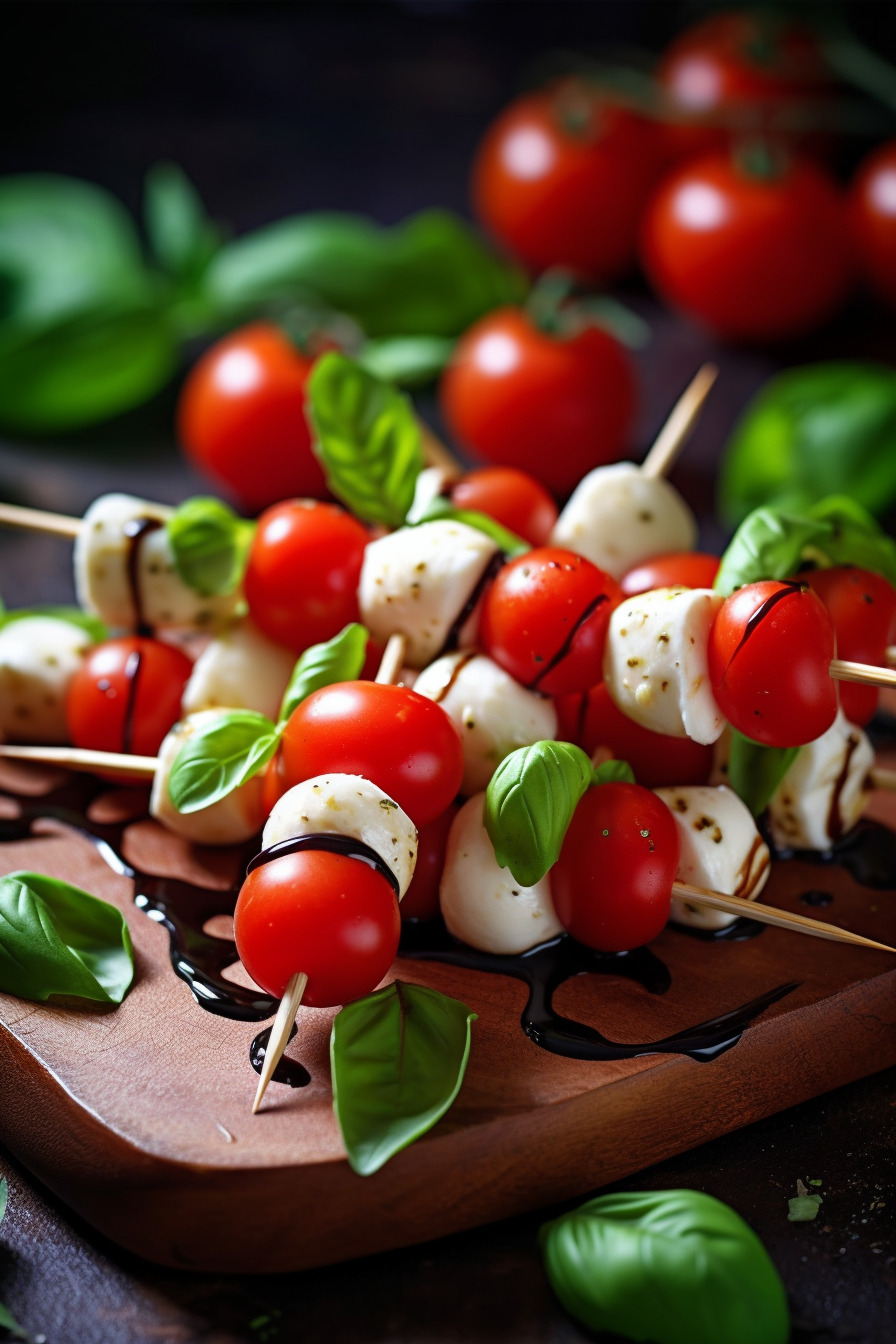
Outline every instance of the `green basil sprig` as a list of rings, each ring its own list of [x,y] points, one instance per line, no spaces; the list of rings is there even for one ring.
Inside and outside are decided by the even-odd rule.
[[[46,618],[63,621],[84,630],[95,644],[108,639],[108,630],[105,624],[96,616],[77,607],[71,606],[41,605],[33,608],[10,610],[0,610],[0,629],[19,621],[34,618]]]
[[[144,201],[144,220],[151,253],[166,274],[188,282],[199,277],[221,245],[220,233],[209,218],[198,192],[180,168],[174,163],[160,163],[151,168],[146,177]]]
[[[277,750],[286,722],[297,705],[316,689],[338,682],[356,679],[363,667],[368,633],[363,626],[353,622],[326,643],[311,646],[298,658],[282,701],[277,724],[255,710],[230,710],[188,737],[173,762],[168,784],[169,797],[179,812],[189,814],[212,805],[245,783],[267,764]]]
[[[17,1338],[27,1339],[27,1333],[24,1329],[15,1319],[4,1305],[0,1302],[0,1328],[4,1329]],[[0,1225],[5,1217],[8,1199],[8,1184],[5,1177],[0,1177]]]
[[[407,521],[415,525],[435,520],[445,520],[461,522],[482,532],[493,540],[505,556],[510,559],[526,553],[533,548],[528,543],[491,517],[478,511],[454,508],[448,499],[437,495],[418,512],[415,509]]]
[[[452,1105],[461,1086],[470,1052],[471,1024],[477,1016],[463,1004],[427,987],[398,981],[344,1007],[333,1021],[330,1048],[334,1109],[352,1170],[364,1176],[379,1170],[394,1155],[430,1129]]]
[[[168,520],[166,529],[176,569],[184,583],[202,596],[229,595],[241,585],[250,546],[255,532],[255,524],[241,518],[223,502],[213,497],[194,497],[181,503]]]
[[[21,998],[43,1001],[55,995],[75,996],[104,1003],[120,1003],[130,987],[134,972],[133,950],[127,925],[121,913],[113,906],[59,879],[19,870],[0,879],[0,989]]]
[[[439,376],[446,366],[454,349],[455,341],[451,337],[418,335],[381,337],[365,342],[357,353],[358,362],[372,374],[388,382],[404,386],[416,386],[430,382]]]
[[[742,800],[754,816],[760,816],[799,753],[800,747],[781,748],[764,746],[731,729],[727,782]]]
[[[315,363],[308,381],[309,410],[316,440],[314,446],[324,468],[328,486],[359,518],[391,528],[402,525],[412,502],[416,479],[424,465],[420,429],[411,403],[402,393],[346,356],[330,351]]]
[[[635,771],[626,760],[612,759],[606,761],[595,767],[592,772],[592,784],[597,785],[622,782],[627,783],[636,783]]]
[[[654,1192],[608,1194],[592,1200],[543,1227],[540,1236],[546,1270],[552,1286],[564,1307],[590,1330],[664,1344],[785,1344],[789,1336],[789,1315],[784,1287],[762,1243],[734,1210],[709,1195],[691,1189]]]
[[[493,846],[498,864],[509,869],[515,879],[524,886],[532,886],[541,879],[557,859],[567,830],[577,805],[592,781],[592,766],[586,753],[571,743],[546,740],[513,751],[499,765],[487,787],[484,814],[484,824]]]

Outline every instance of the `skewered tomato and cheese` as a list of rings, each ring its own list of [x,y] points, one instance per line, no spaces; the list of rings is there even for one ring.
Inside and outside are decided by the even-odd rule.
[[[35,615],[11,621],[0,630],[0,741],[59,744],[69,741],[66,719],[66,707],[70,683],[92,645],[92,638],[85,629],[68,621],[49,616]]]
[[[785,774],[768,805],[769,832],[778,850],[805,849],[826,852],[846,833],[858,823],[870,797],[870,773],[874,763],[874,751],[863,729],[848,721],[841,710],[825,733],[802,747]]]
[[[207,709],[186,715],[170,729],[159,747],[149,806],[150,815],[171,831],[196,844],[220,846],[242,843],[260,831],[267,815],[264,793],[264,775],[257,774],[216,802],[193,812],[181,812],[174,806],[169,793],[169,783],[174,762],[190,737],[214,724],[227,711],[223,709]]]
[[[295,663],[295,654],[264,635],[252,621],[246,618],[230,624],[218,632],[197,658],[184,691],[182,706],[185,713],[192,713],[212,708],[251,709],[275,720]]]

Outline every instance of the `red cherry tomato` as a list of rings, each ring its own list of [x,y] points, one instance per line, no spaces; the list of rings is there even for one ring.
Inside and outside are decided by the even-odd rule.
[[[610,615],[623,597],[618,585],[609,575],[578,554],[555,547],[543,547],[519,556],[501,569],[485,595],[479,627],[479,641],[487,654],[524,686],[551,696],[587,689],[601,679],[604,647]]]
[[[830,92],[831,79],[816,39],[807,28],[763,11],[719,13],[690,27],[673,42],[658,65],[657,77],[670,105],[684,120],[666,123],[665,137],[669,152],[677,157],[726,148],[735,136],[757,131],[794,141],[805,141],[805,124],[812,103]]]
[[[665,178],[646,208],[642,232],[642,260],[649,279],[662,298],[725,339],[761,343],[790,339],[818,327],[833,314],[849,292],[852,270],[844,207],[833,181],[812,162],[793,160],[788,168],[772,177],[747,173],[729,155],[716,154],[689,161]]]
[[[552,898],[560,923],[579,941],[597,950],[615,952],[641,947],[660,933],[669,917],[672,886],[680,860],[680,836],[674,819],[666,804],[647,789],[635,784],[611,783],[590,788],[578,804],[557,861],[550,873]]]
[[[625,574],[619,581],[624,596],[632,596],[659,588],[681,586],[692,588],[712,588],[720,563],[719,556],[698,552],[682,552],[655,557],[640,564]]]
[[[288,788],[302,780],[330,771],[362,775],[379,786],[407,812],[417,827],[422,827],[445,811],[459,791],[463,772],[463,754],[459,733],[440,705],[403,686],[354,681],[333,684],[311,694],[293,711],[284,731],[282,741],[282,776]]]
[[[151,638],[131,636],[99,643],[90,650],[70,682],[67,703],[68,736],[77,747],[155,757],[166,734],[180,716],[183,691],[192,670],[192,663],[180,649]]]
[[[848,205],[857,261],[867,288],[875,297],[892,306],[896,306],[896,139],[880,146],[860,164],[849,190]]]
[[[533,475],[512,467],[486,467],[470,471],[451,486],[450,495],[453,505],[459,509],[478,511],[489,516],[532,545],[546,545],[558,518],[558,509],[552,496]]]
[[[833,623],[836,639],[837,656],[842,659],[880,666],[886,666],[886,648],[896,641],[896,589],[880,574],[853,567],[836,567],[808,572],[800,576],[821,599]],[[840,704],[847,719],[860,726],[869,722],[878,707],[879,691],[876,687],[843,681],[838,684]]]
[[[270,860],[250,872],[240,891],[234,914],[234,934],[238,953],[248,974],[269,994],[281,998],[291,975],[303,970],[309,977],[302,1001],[317,1008],[347,1003],[372,991],[387,973],[397,952],[400,930],[398,904],[393,889],[384,876],[357,859],[320,850],[305,850]]]
[[[636,405],[636,386],[632,362],[626,350],[607,332],[590,326],[561,340],[538,330],[522,310],[506,307],[484,317],[462,336],[440,384],[440,404],[450,431],[476,455],[490,463],[513,466],[526,471],[558,495],[568,494],[589,469],[619,459],[632,432]]]
[[[634,113],[613,104],[582,81],[571,79],[522,97],[506,108],[489,128],[474,160],[472,188],[474,209],[483,226],[535,273],[560,264],[593,281],[606,282],[623,276],[634,264],[638,220],[647,194],[661,164],[658,127]]]
[[[744,735],[765,745],[784,747],[803,745],[822,735],[833,722],[837,711],[837,693],[828,669],[836,651],[832,622],[818,596],[798,583],[767,581],[743,586],[724,601],[710,629],[708,652],[709,672],[714,696],[730,723]]]
[[[244,582],[246,600],[255,623],[268,637],[297,652],[335,636],[345,625],[359,619],[357,591],[364,551],[370,535],[360,522],[336,505],[303,499],[291,499],[275,505],[261,515],[249,553]]]
[[[401,920],[427,920],[436,918],[439,913],[439,885],[443,870],[448,834],[459,807],[453,803],[447,810],[419,830],[417,857],[411,882],[400,904]]]
[[[627,761],[632,768],[638,783],[648,788],[675,785],[703,784],[708,781],[713,761],[713,747],[699,744],[686,737],[674,737],[654,732],[632,721],[615,705],[605,684],[599,683],[584,694],[559,697],[556,701],[559,722],[558,736],[577,744],[590,756],[600,748],[607,748],[614,759]]]
[[[324,473],[311,447],[311,437],[304,414],[305,386],[312,363],[303,357],[276,326],[259,322],[234,332],[211,348],[198,362],[185,380],[178,407],[178,434],[184,450],[196,467],[241,507],[252,514],[277,501],[294,496],[326,496]]]

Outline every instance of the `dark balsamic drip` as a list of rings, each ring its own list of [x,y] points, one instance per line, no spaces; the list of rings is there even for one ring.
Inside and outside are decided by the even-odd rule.
[[[127,561],[127,572],[131,598],[135,614],[135,630],[138,635],[149,636],[153,635],[153,627],[145,621],[139,572],[139,557],[141,542],[150,533],[160,530],[163,525],[162,520],[144,517],[130,520],[124,524],[123,531],[129,542]]]
[[[536,692],[544,678],[559,665],[568,654],[579,631],[592,615],[608,598],[606,594],[598,594],[586,607],[578,617],[562,645],[528,684],[528,689]]]
[[[458,646],[462,629],[472,615],[487,586],[495,577],[505,562],[505,557],[502,551],[496,551],[491,557],[480,575],[468,597],[448,631],[437,657],[456,650]]]
[[[715,942],[732,941],[745,941],[750,940],[762,934],[767,926],[757,921],[744,917],[736,917],[731,924],[721,928],[701,928],[696,926],[674,923],[669,926],[678,933],[703,941]]]
[[[275,1081],[294,1088],[304,1087],[310,1083],[311,1077],[308,1071],[300,1062],[288,1059],[284,1054],[278,1062],[272,1076]],[[260,1074],[262,1069],[272,1029],[272,1025],[262,1030],[252,1041],[249,1050],[249,1060],[252,1068]],[[292,1025],[288,1040],[292,1041],[297,1032],[296,1024]]]
[[[792,594],[806,591],[806,585],[794,581],[782,580],[783,586],[772,594],[760,604],[748,619],[740,640],[729,660],[729,667],[756,628],[774,607],[778,603]]]
[[[858,884],[877,890],[893,890],[896,886],[896,834],[881,823],[866,818],[862,820],[827,851],[800,850],[789,848],[776,850],[777,857],[784,859],[795,857],[807,862],[821,864],[836,864],[844,867]]]
[[[848,778],[851,758],[859,745],[859,737],[852,733],[847,740],[842,766],[832,791],[827,820],[827,833],[835,844],[842,838],[844,831],[844,823],[843,814],[840,804],[841,796]]]
[[[801,903],[813,907],[824,907],[830,905],[833,901],[833,895],[828,891],[817,889],[812,889],[801,893],[800,898]]]
[[[256,854],[249,862],[246,869],[247,874],[276,859],[309,849],[328,852],[351,858],[364,863],[385,877],[398,897],[400,885],[396,874],[391,870],[377,851],[360,840],[348,835],[335,833],[311,833],[285,839]]]
[[[441,703],[449,694],[464,668],[479,655],[474,649],[460,656],[454,666],[448,679],[433,698],[436,703]]]
[[[127,686],[127,698],[122,729],[122,742],[121,751],[126,754],[132,754],[134,723],[139,680],[143,662],[143,655],[141,649],[135,649],[128,656],[125,663],[124,674]]]
[[[403,925],[400,955],[412,959],[437,961],[470,969],[512,976],[528,984],[529,995],[521,1017],[522,1030],[537,1045],[561,1056],[588,1061],[627,1059],[655,1053],[685,1054],[699,1062],[713,1059],[736,1044],[746,1027],[756,1016],[797,987],[796,982],[783,985],[737,1008],[661,1040],[637,1044],[614,1043],[594,1029],[556,1013],[551,1005],[555,989],[570,977],[587,972],[620,976],[636,981],[651,994],[664,994],[672,982],[667,966],[647,948],[616,954],[594,952],[564,935],[518,955],[497,955],[471,949],[457,942],[437,922]]]

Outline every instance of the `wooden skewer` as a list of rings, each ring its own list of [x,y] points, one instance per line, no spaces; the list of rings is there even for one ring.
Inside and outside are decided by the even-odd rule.
[[[422,419],[419,423],[421,435],[424,458],[428,466],[439,467],[453,479],[463,474],[465,468],[438,436]]]
[[[643,475],[653,478],[666,476],[696,424],[707,397],[718,375],[718,368],[708,362],[701,367],[679,399],[641,465],[640,470]]]
[[[157,769],[157,758],[64,746],[28,746],[0,745],[0,757],[48,764],[81,771],[120,773],[153,777]]]
[[[395,684],[403,664],[406,644],[406,639],[403,634],[395,633],[389,637],[374,682],[381,684]]]
[[[266,1090],[275,1069],[288,1043],[291,1030],[308,981],[308,975],[303,972],[295,972],[288,982],[271,1029],[252,1109],[252,1114],[257,1114]]]
[[[896,687],[896,670],[847,660],[835,659],[830,662],[830,676],[836,679],[886,687]]]
[[[896,770],[874,766],[870,772],[869,778],[873,787],[889,791],[896,791]]]
[[[826,923],[788,911],[779,910],[741,897],[723,895],[704,888],[677,881],[672,886],[672,896],[703,908],[713,909],[738,915],[774,926],[801,932],[823,939],[895,953],[896,949]]]
[[[77,537],[81,528],[81,520],[68,516],[44,510],[17,506],[6,503],[0,503],[0,524],[58,535],[73,539]]]

